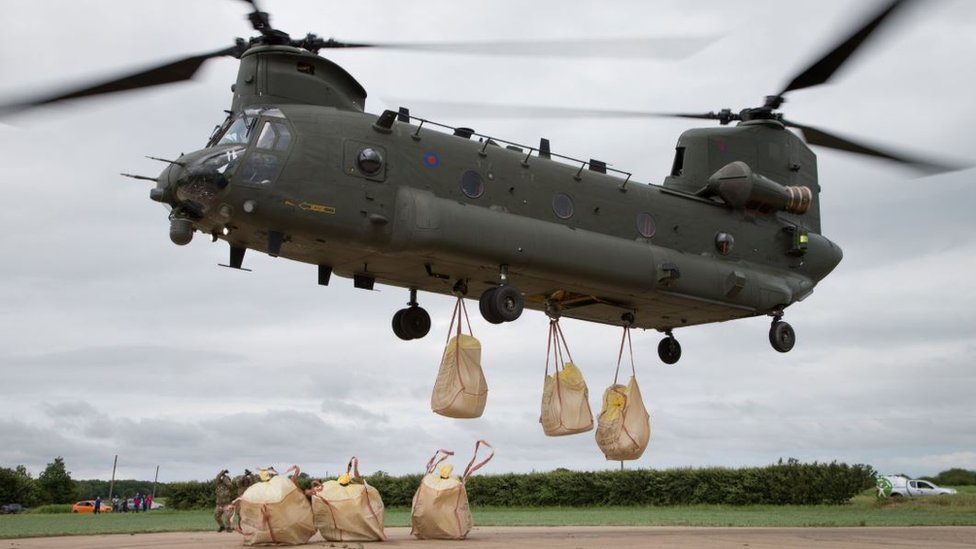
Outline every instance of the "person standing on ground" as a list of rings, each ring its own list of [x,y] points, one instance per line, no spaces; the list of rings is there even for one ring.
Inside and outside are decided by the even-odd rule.
[[[219,472],[215,480],[215,488],[216,504],[214,514],[214,518],[218,525],[218,532],[231,531],[231,527],[230,518],[227,514],[227,508],[234,498],[234,487],[228,471],[225,469]]]
[[[95,500],[94,501],[94,512],[95,514],[99,514],[101,512],[101,508],[102,500],[100,496],[96,496]]]

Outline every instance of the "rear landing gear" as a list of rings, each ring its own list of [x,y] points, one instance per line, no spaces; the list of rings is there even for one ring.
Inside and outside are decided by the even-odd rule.
[[[479,300],[479,306],[482,316],[489,322],[495,324],[514,321],[519,318],[524,309],[524,299],[520,292],[514,287],[507,284],[507,265],[502,265],[500,269],[501,284],[496,287],[490,288],[483,293]]]
[[[658,346],[659,357],[665,364],[675,364],[681,358],[681,346],[673,335],[670,330],[666,330],[666,337],[661,340]]]
[[[769,341],[774,349],[782,353],[788,352],[795,346],[795,333],[791,325],[786,322],[781,320],[782,315],[775,315],[770,328],[769,335]]]
[[[410,301],[407,308],[398,310],[394,315],[392,321],[392,328],[396,336],[403,340],[410,340],[422,338],[428,334],[431,326],[430,316],[426,310],[419,306],[416,300],[416,289],[410,289]]]

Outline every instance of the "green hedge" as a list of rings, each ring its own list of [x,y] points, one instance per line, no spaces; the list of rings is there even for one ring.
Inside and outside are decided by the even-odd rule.
[[[760,504],[791,505],[836,504],[849,501],[853,496],[874,485],[875,472],[870,466],[841,464],[836,462],[803,464],[793,458],[770,466],[732,469],[716,468],[579,472],[562,469],[545,473],[474,475],[468,481],[469,502],[475,506],[533,506],[684,505],[707,504],[742,505]],[[211,508],[215,505],[214,482],[175,482],[167,485],[167,506],[176,509]],[[366,479],[377,488],[386,506],[410,506],[422,475],[391,476],[380,471]],[[299,484],[307,485],[311,480],[304,475]]]
[[[847,502],[855,495],[874,485],[875,472],[870,466],[833,463],[801,464],[795,459],[764,467],[731,469],[720,468],[580,472],[561,470],[545,473],[477,475],[470,478],[467,485],[470,503],[475,506],[591,506],[614,505],[684,505],[707,504],[744,505],[757,504],[792,505],[835,504]],[[381,473],[368,477],[368,482],[378,489],[386,506],[408,506],[420,481],[420,475],[393,477]]]
[[[167,496],[166,504],[167,508],[179,509],[182,510],[208,508],[212,509],[216,504],[215,486],[215,481],[202,482],[194,481],[188,482],[179,482],[169,483],[166,490]]]

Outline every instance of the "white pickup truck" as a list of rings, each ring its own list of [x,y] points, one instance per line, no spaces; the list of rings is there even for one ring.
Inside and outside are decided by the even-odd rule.
[[[916,497],[931,496],[947,494],[956,494],[957,490],[950,488],[946,488],[940,487],[928,481],[911,479],[900,475],[886,475],[878,477],[877,483],[878,497]]]

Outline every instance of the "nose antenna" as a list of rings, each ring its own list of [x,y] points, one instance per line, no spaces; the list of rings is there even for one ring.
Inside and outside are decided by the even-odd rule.
[[[147,159],[149,159],[183,167],[186,167],[186,164],[178,161],[171,160],[150,156],[146,156]]]
[[[120,175],[131,178],[139,180],[143,180],[156,182],[157,178],[150,177],[146,176],[130,174],[126,173],[120,173]]]

